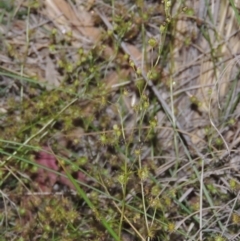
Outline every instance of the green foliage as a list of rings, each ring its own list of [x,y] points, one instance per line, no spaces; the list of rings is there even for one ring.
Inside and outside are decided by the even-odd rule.
[[[224,153],[225,143],[222,136],[226,130],[233,133],[238,131],[238,118],[235,114],[240,99],[234,97],[235,84],[220,117],[200,111],[206,100],[188,92],[192,88],[191,83],[176,83],[174,73],[176,48],[178,44],[188,48],[196,45],[193,39],[196,34],[185,35],[177,25],[179,21],[200,21],[191,7],[185,6],[185,1],[176,2],[165,0],[160,3],[156,1],[148,6],[144,1],[140,0],[133,3],[123,4],[114,0],[105,10],[112,9],[106,18],[111,20],[113,28],[102,26],[104,18],[94,24],[101,26],[103,33],[94,46],[77,44],[73,31],[60,31],[57,25],[40,26],[26,31],[26,43],[18,44],[6,37],[1,44],[1,50],[12,67],[1,67],[1,78],[10,84],[1,90],[2,101],[0,111],[1,138],[0,143],[0,206],[1,240],[122,240],[125,234],[132,240],[186,240],[190,237],[194,238],[200,233],[206,235],[206,240],[222,241],[226,239],[221,235],[212,235],[208,228],[224,231],[225,225],[230,233],[236,233],[239,225],[239,215],[234,212],[229,216],[230,226],[215,210],[220,206],[231,201],[228,192],[235,193],[240,190],[237,178],[216,177],[215,170],[226,168],[220,163],[229,161]],[[7,12],[14,12],[12,21],[26,19],[29,23],[41,15],[42,7],[41,1],[27,1],[16,6],[13,1],[0,1],[0,7],[3,11],[1,24],[7,21]],[[28,74],[29,64],[41,47],[45,49],[38,58],[49,57],[54,65],[55,78],[62,79],[57,86],[53,82],[43,82],[35,72]],[[202,118],[207,114],[213,119],[198,126],[204,133],[190,132],[195,125],[187,122],[185,131],[180,130],[177,124],[178,119],[187,121],[190,115],[197,114],[178,107],[178,102],[187,97],[186,105],[193,105]],[[218,57],[210,39],[214,32],[208,33],[213,24],[206,22],[201,30],[206,41],[211,47],[211,60],[213,65]],[[39,164],[37,160],[45,147],[49,148],[47,152],[54,158],[54,163],[59,169]],[[205,146],[199,155],[190,144],[196,135]],[[158,95],[162,95],[171,111],[167,111],[165,106],[160,104]],[[51,178],[55,177],[60,190],[50,185]],[[44,34],[43,43],[38,46],[37,34]],[[207,97],[214,95],[214,89],[209,89],[205,93]],[[179,75],[184,68],[192,70],[190,66],[178,66]],[[36,44],[34,51],[28,46],[33,39]],[[129,43],[129,52],[122,47],[123,42]],[[236,6],[230,1],[237,18]],[[179,85],[184,95],[179,94]],[[80,27],[74,23],[73,29]],[[25,46],[22,54],[21,44]]]

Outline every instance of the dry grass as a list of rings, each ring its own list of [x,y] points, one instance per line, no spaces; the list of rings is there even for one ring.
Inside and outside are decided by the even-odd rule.
[[[237,1],[162,1],[113,1],[47,0],[43,1],[25,0],[6,1],[0,1],[0,121],[1,127],[0,158],[0,240],[129,240],[233,240],[238,240],[240,215],[238,211],[240,183],[239,176],[239,73],[239,41],[240,7]]]

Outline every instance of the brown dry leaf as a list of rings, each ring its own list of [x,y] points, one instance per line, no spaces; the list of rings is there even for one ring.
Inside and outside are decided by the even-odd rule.
[[[115,54],[113,48],[111,48],[111,47],[106,45],[105,47],[104,45],[104,49],[102,55],[105,60],[110,60]]]
[[[54,87],[58,87],[60,84],[59,77],[59,73],[56,71],[55,66],[51,59],[52,58],[47,57],[46,60],[46,67],[45,76],[46,80],[49,84],[48,86],[47,84],[47,89],[50,90],[54,88]]]
[[[46,12],[48,16],[54,23],[57,27],[62,27],[62,33],[65,30],[66,32],[66,29],[68,26],[67,20],[58,8],[53,0],[45,0],[45,4],[47,12]],[[58,26],[61,25],[63,26]]]
[[[55,26],[64,34],[68,32],[72,32],[72,36],[79,41],[80,40],[83,42],[89,42],[89,40],[84,38],[79,32],[79,31],[70,27],[70,23],[68,20],[58,8],[56,4],[55,4],[53,0],[45,0],[46,11],[44,12],[47,17],[52,20]]]
[[[26,76],[30,77],[34,77],[38,79],[37,80],[41,82],[45,82],[44,73],[44,71],[38,66],[40,65],[35,64],[31,64],[27,63],[25,67],[25,68],[24,72]]]
[[[146,73],[147,71],[147,66],[146,61],[142,58],[142,54],[140,50],[135,46],[131,44],[125,43],[126,47],[127,46],[130,56],[134,58],[137,62],[137,66],[135,67],[140,68],[142,68],[142,62],[144,62],[143,69]]]
[[[203,142],[205,135],[205,133],[202,127],[201,129],[195,130],[191,133],[191,140],[194,145],[199,147],[199,145],[204,145],[204,142]]]
[[[108,89],[112,87],[114,85],[120,83],[122,79],[126,79],[126,78],[129,74],[130,73],[130,69],[122,69],[117,73],[116,71],[112,72],[106,76],[106,77],[104,81],[106,84],[106,88]]]
[[[91,41],[95,43],[100,39],[101,33],[100,29],[98,28],[93,27],[89,27],[85,26],[87,27],[78,27],[78,28],[84,36],[85,36],[91,39]],[[88,14],[86,11],[85,14],[81,14],[84,15]]]
[[[77,14],[78,22],[78,29],[83,35],[87,37],[94,43],[95,43],[99,40],[101,35],[101,31],[100,28],[98,28],[94,27],[94,23],[92,14],[87,11],[86,9],[82,8],[78,8],[78,16]]]
[[[142,54],[140,50],[135,46],[127,43],[124,44],[126,45],[131,56],[140,64],[141,64],[142,60]]]
[[[62,0],[53,0],[51,1],[55,8],[56,6],[60,12],[65,16],[67,20],[71,22],[73,24],[77,25],[78,21],[78,20],[74,12],[71,7],[66,1]]]
[[[80,39],[86,42],[90,42],[95,43],[99,40],[101,33],[100,29],[95,27],[93,27],[94,22],[91,15],[88,11],[83,8],[79,9],[77,12],[78,16],[72,8],[66,1],[62,0],[45,0],[45,4],[47,12],[47,14],[52,20],[57,27],[64,33],[71,31],[72,31],[73,37]],[[83,35],[82,37],[80,36]],[[83,38],[85,37],[86,39]]]

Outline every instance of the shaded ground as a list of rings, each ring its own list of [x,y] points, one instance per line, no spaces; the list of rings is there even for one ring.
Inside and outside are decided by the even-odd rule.
[[[1,130],[0,189],[0,225],[1,240],[209,240],[238,240],[239,232],[239,140],[239,25],[240,21],[239,6],[232,1],[161,1],[84,1],[56,0],[34,1],[0,1],[0,62],[0,126]]]

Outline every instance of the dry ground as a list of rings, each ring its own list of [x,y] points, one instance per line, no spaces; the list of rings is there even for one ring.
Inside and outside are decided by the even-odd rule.
[[[240,44],[239,40],[240,4],[233,0],[165,1],[97,0],[0,0],[0,126],[1,130],[0,153],[0,240],[65,240],[142,240],[233,240],[239,240],[240,203],[239,199],[240,181],[239,177],[240,109],[239,58]]]

